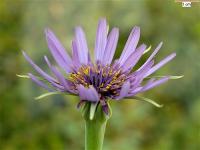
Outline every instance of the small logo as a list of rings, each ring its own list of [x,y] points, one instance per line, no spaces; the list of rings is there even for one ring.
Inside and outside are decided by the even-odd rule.
[[[184,1],[183,3],[182,1],[182,7],[191,7],[192,2],[188,2]]]
[[[185,8],[189,7],[192,7],[192,3],[196,2],[200,2],[200,0],[175,0],[175,2],[181,2],[182,3],[182,7],[187,7]]]

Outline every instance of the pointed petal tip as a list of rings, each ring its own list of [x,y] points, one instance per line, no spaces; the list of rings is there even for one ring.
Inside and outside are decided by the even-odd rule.
[[[51,69],[51,65],[52,66],[47,56],[45,54],[44,59],[46,62],[49,68]]]
[[[134,26],[131,31],[132,36],[133,35],[136,35],[138,38],[140,35],[140,27],[138,26]]]
[[[158,45],[156,49],[158,49],[158,50],[162,47],[163,43],[162,40]]]
[[[161,41],[156,48],[157,49],[159,50],[162,46],[163,44],[163,42]]]
[[[52,37],[56,37],[55,36],[54,32],[49,28],[47,26],[44,30],[44,31],[46,38],[51,39]]]
[[[175,57],[176,55],[175,51],[173,54],[172,52],[172,56]]]
[[[44,57],[45,60],[48,59],[48,58],[45,54]]]
[[[163,41],[162,41],[158,44],[162,46],[163,45]]]
[[[49,28],[45,28],[44,31],[45,36],[47,37],[49,33]]]
[[[132,28],[139,29],[140,29],[140,27],[136,25]]]
[[[119,32],[119,28],[115,27],[114,27],[111,29],[115,32]]]
[[[176,53],[174,52],[167,56],[169,58],[169,62],[170,61],[176,57]]]
[[[46,39],[49,40],[51,39],[52,41],[52,37],[55,37],[55,35],[53,31],[49,28],[45,28],[44,31]]]
[[[76,26],[74,30],[76,31],[74,32],[79,32],[83,30],[81,26],[79,25],[77,26]]]
[[[33,61],[31,59],[25,51],[22,51],[22,53],[25,58],[28,62]]]
[[[25,51],[23,50],[22,49],[22,53],[25,57],[27,55]]]
[[[52,30],[48,27],[47,26],[44,30],[45,34],[48,34],[52,32]]]
[[[135,26],[134,25],[133,30],[140,32],[140,27],[139,26]]]
[[[136,35],[138,38],[140,35],[140,27],[138,26],[134,26],[131,31],[132,36],[133,35]]]
[[[146,50],[147,45],[143,43],[143,44],[140,45],[137,49],[140,47],[145,47]]]
[[[107,24],[107,21],[105,17],[103,17],[99,19],[99,24]]]

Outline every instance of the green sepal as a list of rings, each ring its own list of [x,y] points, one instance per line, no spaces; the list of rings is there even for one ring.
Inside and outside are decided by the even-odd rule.
[[[98,104],[99,103],[91,103],[90,110],[89,119],[92,120],[93,120],[95,114]]]
[[[144,78],[147,79],[156,78],[157,79],[165,77],[169,77],[169,79],[179,79],[184,77],[184,75],[179,75],[181,76],[152,76]]]
[[[45,93],[39,96],[35,97],[35,100],[39,100],[49,96],[60,94],[63,94],[60,92],[47,92],[49,93]]]
[[[108,108],[108,114],[105,113],[102,108],[101,104],[99,102],[95,103],[87,101],[82,107],[81,110],[82,116],[83,116],[85,120],[90,120],[103,121],[103,122],[107,120],[112,116],[112,112],[109,102],[107,102]]]
[[[77,96],[75,95],[70,93],[66,93],[65,91],[65,93],[57,91],[53,92],[51,92],[45,93],[39,96],[35,97],[35,100],[39,100],[45,98],[49,96],[61,94],[60,95],[62,94],[63,95],[68,95]]]
[[[31,78],[27,75],[24,75],[16,74],[17,77],[29,79]],[[36,79],[39,79],[41,81],[47,81],[47,80],[42,78],[38,76],[34,76],[38,78]]]
[[[112,114],[112,110],[111,106],[109,102],[107,102],[107,104],[109,112],[107,116],[110,118],[111,118]]]
[[[24,75],[16,74],[16,76],[21,78],[25,78],[29,79],[30,77],[28,75]]]
[[[159,108],[163,107],[163,105],[161,104],[159,104],[152,100],[151,99],[139,96],[131,96],[133,97],[128,97],[125,99],[133,99],[147,102]]]
[[[150,51],[151,49],[151,45],[142,53],[144,54]]]

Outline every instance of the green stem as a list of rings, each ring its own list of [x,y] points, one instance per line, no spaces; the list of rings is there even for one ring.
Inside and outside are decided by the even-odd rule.
[[[90,120],[85,122],[85,150],[102,150],[104,137],[105,132],[106,124],[107,121],[106,121],[102,123],[95,120]]]
[[[85,150],[102,150],[104,137],[106,126],[107,121],[111,116],[111,110],[109,106],[109,115],[107,115],[103,112],[102,107],[100,104],[96,104],[88,102],[89,103],[86,103],[84,108],[83,109],[82,113],[84,117],[85,121]]]

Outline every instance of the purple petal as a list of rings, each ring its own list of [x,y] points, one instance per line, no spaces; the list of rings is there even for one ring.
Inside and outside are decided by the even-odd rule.
[[[129,93],[127,96],[128,97],[133,96],[140,92],[141,91],[143,87],[140,86],[131,91]]]
[[[53,86],[62,91],[66,88],[65,87],[57,82],[58,81],[53,81],[55,82],[50,82]],[[55,73],[53,69],[52,70],[53,67],[47,57],[48,56],[44,56],[44,58],[49,68],[54,75]],[[56,76],[56,75],[55,74],[55,76]]]
[[[77,47],[78,57],[79,55],[79,60],[81,64],[88,64],[88,48],[84,32],[82,28],[80,27],[76,27],[75,30],[75,42]]]
[[[114,56],[118,41],[119,33],[119,29],[117,28],[113,28],[108,37],[108,38],[106,46],[103,57],[104,62],[103,60],[102,63],[106,64],[110,64],[112,62],[113,56]]]
[[[77,45],[76,45],[75,41],[72,41],[72,58],[73,64],[77,67],[79,67],[80,63],[78,55]]]
[[[86,88],[82,85],[79,85],[78,87],[79,95],[81,99],[81,100],[85,100],[93,102],[95,102],[99,101],[99,97],[97,92],[94,88],[93,86],[88,87],[90,88]]]
[[[102,62],[103,60],[103,55],[106,47],[107,39],[107,26],[106,19],[101,19],[99,22],[96,35],[95,50],[95,60],[98,61]]]
[[[55,68],[57,67],[53,67],[47,57],[48,56],[44,56],[44,58],[47,64],[50,69],[54,74],[58,80],[59,81],[59,85],[57,82],[57,81],[52,83],[52,82],[50,83],[54,84],[52,85],[62,90],[69,91],[69,87],[66,80],[62,74]]]
[[[173,59],[176,55],[176,53],[173,53],[167,56],[167,57],[162,60],[148,71],[145,75],[145,77],[149,76],[150,75],[160,68]]]
[[[109,115],[109,109],[108,104],[104,105],[102,107],[103,112],[107,115]]]
[[[149,69],[153,66],[154,62],[153,60],[149,62],[141,69],[142,70],[133,73],[130,77],[131,84],[131,88],[132,90],[139,86],[143,80],[144,78],[144,76]]]
[[[146,91],[160,85],[161,84],[162,84],[169,80],[169,77],[166,77],[162,78],[158,80],[154,81],[152,80],[143,87],[141,91],[142,92]],[[153,82],[152,83],[152,81],[153,81]],[[150,82],[151,82],[151,83],[150,84]]]
[[[135,88],[137,89],[132,90],[128,95],[129,96],[133,96],[139,93],[149,90],[166,82],[170,79],[169,78],[168,76],[166,77],[164,77],[158,80],[155,80],[155,78],[150,79],[146,84],[145,86],[141,87],[142,86]]]
[[[61,43],[59,41],[54,34],[50,29],[46,29],[45,32],[46,38],[48,45],[50,51],[55,60],[60,66],[62,68],[67,72],[71,72],[71,68],[70,67],[72,62],[71,59],[67,53],[65,49]]]
[[[60,83],[64,88],[66,91],[69,91],[69,86],[65,78],[57,69],[57,68],[52,66],[52,68],[51,68],[57,78]]]
[[[142,92],[143,87],[141,86],[136,85],[138,86],[136,87],[131,89],[131,90],[128,95],[129,96],[133,96],[141,92]],[[155,78],[150,79],[148,82],[147,82],[145,86],[149,86],[151,84],[155,81]]]
[[[55,79],[43,71],[40,67],[35,64],[27,54],[23,51],[22,52],[25,58],[37,72],[45,79],[49,81],[55,81]]]
[[[130,82],[128,81],[126,82],[125,82],[122,86],[119,96],[118,95],[117,100],[119,100],[123,98],[124,97],[126,97],[129,91],[130,87]]]
[[[162,46],[163,44],[163,42],[159,43],[159,44],[154,51],[147,60],[138,70],[138,71],[144,67],[147,63],[151,61],[158,52]]]
[[[38,77],[36,77],[30,73],[28,74],[29,76],[32,80],[34,82],[38,85],[42,87],[47,90],[52,92],[53,90],[49,88],[46,84],[41,81],[36,78]]]
[[[146,47],[145,43],[144,45],[143,43],[142,45],[138,47],[135,51],[135,52],[132,53],[129,57],[124,63],[122,67],[124,69],[122,70],[127,70],[133,67],[134,65],[135,67],[135,65],[141,57],[142,56],[144,51],[145,51]]]
[[[145,64],[144,67],[136,71],[131,74],[131,77],[134,78],[139,76],[144,78],[144,75],[150,70],[154,63],[154,60],[151,60],[151,61]]]
[[[136,27],[133,28],[130,34],[125,46],[119,60],[120,65],[121,64],[123,64],[126,59],[134,52],[139,40],[140,36],[140,28],[136,26]]]
[[[148,86],[152,84],[156,79],[154,78],[152,78],[148,80],[145,86]]]
[[[51,61],[49,61],[47,56],[44,56],[44,58],[47,64],[51,71],[52,71],[52,66],[50,62]]]

